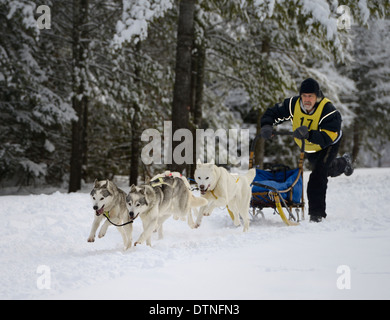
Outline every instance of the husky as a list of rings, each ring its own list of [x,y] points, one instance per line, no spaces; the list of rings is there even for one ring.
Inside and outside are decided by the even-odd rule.
[[[234,224],[237,226],[241,225],[239,217],[243,219],[244,225],[243,232],[247,231],[249,228],[249,210],[251,195],[251,184],[256,174],[255,169],[250,169],[247,174],[241,176],[230,174],[225,168],[216,166],[214,162],[202,164],[198,159],[196,170],[194,174],[195,180],[198,185],[202,196],[208,200],[208,205],[201,207],[198,212],[196,220],[196,227],[200,226],[203,216],[210,215],[215,208],[222,206],[227,208],[234,217]]]
[[[158,180],[159,178],[170,177],[170,176],[174,177],[181,178],[188,189],[191,190],[191,187],[186,177],[181,174],[182,173],[176,172],[172,172],[168,170],[161,174],[158,174],[151,179],[151,181]]]
[[[96,232],[102,220],[108,217],[114,224],[123,224],[132,221],[133,217],[130,216],[126,204],[126,193],[115,185],[112,181],[108,180],[99,181],[95,180],[93,189],[90,194],[93,202],[93,210],[95,211],[95,215],[90,234],[88,238],[88,242],[94,242]],[[118,226],[117,228],[123,238],[124,250],[126,250],[132,246],[132,235],[133,227],[132,222],[123,226]],[[105,235],[107,230],[111,223],[107,218],[99,232],[98,237],[101,238]]]
[[[150,183],[139,187],[139,186],[132,185],[129,193],[126,198],[127,207],[131,215],[140,216],[143,224],[143,231],[134,245],[141,244],[146,241],[147,245],[151,246],[151,238],[153,231],[158,230],[158,238],[163,239],[163,224],[172,214],[175,219],[185,220],[187,218],[188,223],[191,228],[195,227],[191,211],[192,208],[204,206],[207,204],[207,200],[200,197],[195,197],[189,189],[184,181],[185,177],[179,177],[171,175],[162,174],[152,179]]]

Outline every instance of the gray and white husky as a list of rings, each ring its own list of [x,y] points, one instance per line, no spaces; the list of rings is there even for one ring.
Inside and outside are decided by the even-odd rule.
[[[167,176],[164,174],[157,177],[148,184],[139,187],[132,185],[129,193],[126,198],[127,205],[130,215],[137,216],[139,215],[143,224],[143,231],[139,238],[133,245],[141,244],[146,241],[147,245],[151,246],[151,238],[153,231],[158,230],[159,239],[163,238],[163,224],[172,214],[175,219],[188,220],[188,223],[191,228],[195,227],[191,211],[192,208],[203,206],[207,204],[207,200],[199,197],[195,197],[188,188],[183,178],[172,175]]]
[[[115,185],[112,181],[108,180],[99,181],[95,179],[94,186],[90,194],[93,202],[93,210],[95,211],[95,215],[90,234],[88,238],[88,242],[94,242],[96,232],[102,220],[106,220],[101,228],[97,237],[101,238],[105,235],[108,228],[111,224],[104,216],[108,216],[111,221],[116,224],[122,224],[131,221],[132,218],[129,214],[126,204],[126,193]],[[132,243],[132,237],[133,225],[131,223],[124,226],[117,227],[123,239],[124,249],[125,250],[131,247]]]

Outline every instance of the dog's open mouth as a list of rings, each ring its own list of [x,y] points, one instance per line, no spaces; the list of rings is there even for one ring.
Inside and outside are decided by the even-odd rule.
[[[208,190],[208,189],[210,186],[209,184],[205,189],[205,186],[203,185],[200,186],[200,191],[201,195],[205,195]]]
[[[98,210],[96,210],[96,216],[100,216],[104,211],[104,205]]]

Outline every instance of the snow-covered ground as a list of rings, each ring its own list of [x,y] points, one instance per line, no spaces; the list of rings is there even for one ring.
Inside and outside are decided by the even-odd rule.
[[[226,210],[218,209],[209,217],[205,217],[199,229],[191,230],[185,222],[169,219],[165,225],[165,238],[158,241],[155,233],[152,247],[139,246],[123,252],[120,234],[111,226],[105,237],[92,243],[86,243],[94,215],[88,191],[72,194],[56,192],[50,195],[0,196],[0,264],[1,270],[0,299],[225,299],[390,299],[390,212],[387,200],[390,190],[390,169],[358,169],[351,178],[343,176],[330,179],[328,189],[328,218],[321,224],[308,223],[308,218],[296,227],[286,227],[278,216],[269,211],[265,211],[265,221],[261,218],[252,221],[249,232],[243,234],[242,227],[235,228]],[[141,220],[134,222],[133,240],[141,233]]]

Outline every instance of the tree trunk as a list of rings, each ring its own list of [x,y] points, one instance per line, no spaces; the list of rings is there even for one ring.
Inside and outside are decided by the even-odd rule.
[[[195,97],[193,115],[194,113],[194,124],[199,128],[201,127],[202,115],[203,96],[204,78],[206,55],[206,54],[204,45],[197,45],[197,63],[196,76]]]
[[[265,142],[264,140],[261,136],[257,141],[255,146],[254,157],[254,164],[259,167],[257,168],[264,169],[264,156]],[[261,125],[260,122],[262,114],[261,115],[260,110],[258,110],[258,116],[256,130],[256,136],[260,134]]]
[[[196,129],[201,129],[202,116],[203,98],[204,76],[205,69],[206,51],[205,46],[201,44],[196,46],[196,54],[193,58],[193,74],[192,83],[193,81],[192,90],[192,109],[193,125],[192,129],[193,137],[193,162],[189,169],[187,174],[189,177],[193,177],[196,167],[196,163],[197,161],[196,156],[197,152],[196,135]]]
[[[180,5],[180,9],[178,25],[177,42],[175,78],[172,109],[172,128],[173,134],[179,129],[188,129],[189,125],[189,115],[191,103],[191,58],[194,33],[194,24],[195,0],[181,0]],[[173,152],[176,146],[182,142],[180,141],[172,141],[172,146],[171,150],[172,154],[172,164],[168,165],[169,170],[181,172],[185,169],[186,163],[178,164],[173,156]]]
[[[131,130],[132,134],[131,139],[131,156],[129,186],[133,184],[137,185],[139,173],[139,161],[141,152],[140,148],[141,132],[141,117],[140,113],[141,111],[137,101],[133,101],[133,106],[134,112],[133,119],[131,119]],[[141,71],[140,68],[140,64],[136,62],[134,71],[135,75],[135,87],[138,92],[141,92],[139,79]],[[141,40],[136,45],[135,49],[137,54],[135,55],[138,56],[141,54]]]
[[[353,141],[352,156],[352,160],[354,161],[357,159],[360,148],[361,138],[360,139],[361,135],[360,129],[361,131],[361,125],[360,127],[357,119],[354,120],[353,129]]]
[[[88,97],[84,95],[84,80],[81,75],[87,73],[80,70],[86,69],[86,54],[88,46],[88,43],[82,40],[86,39],[86,32],[82,25],[87,24],[88,14],[88,0],[73,0],[73,41],[72,45],[73,49],[73,73],[72,77],[73,87],[73,92],[72,105],[77,115],[78,119],[72,122],[72,142],[70,168],[69,192],[77,192],[81,187],[82,172],[84,155],[86,152],[86,128],[85,126],[87,122],[86,115],[87,111]]]
[[[88,107],[89,99],[85,96],[82,98],[86,100],[83,103],[83,120],[82,137],[81,135],[82,143],[82,179],[87,180],[88,174],[87,170],[88,166],[88,142],[87,138],[88,118],[88,114],[89,112]]]
[[[254,156],[254,164],[260,168],[261,169],[265,168],[264,167],[265,142],[264,140],[261,136],[257,141],[255,147]],[[262,42],[262,46],[261,51],[264,55],[265,52],[268,56],[269,55],[271,46],[271,40],[269,36],[265,35]],[[260,123],[262,115],[258,109],[258,114],[256,130],[256,136],[260,134],[261,127],[261,123]]]
[[[134,102],[134,107],[136,111],[135,112],[132,121],[132,126],[131,130],[132,134],[131,143],[131,155],[130,176],[129,183],[130,187],[133,184],[137,185],[137,182],[139,174],[139,161],[141,152],[140,151],[140,128],[139,124],[141,120],[139,114],[138,106],[136,102]]]

